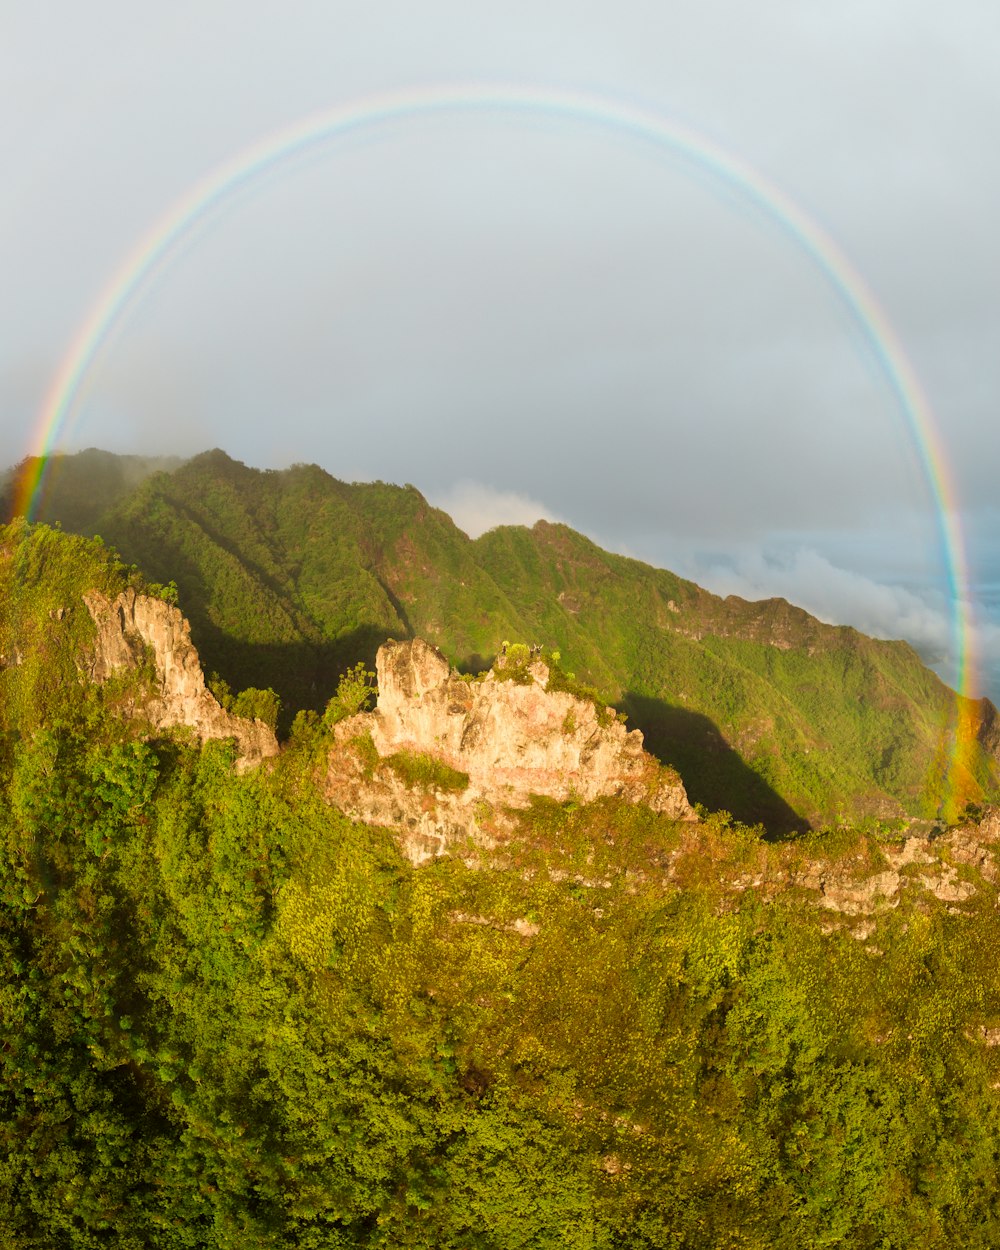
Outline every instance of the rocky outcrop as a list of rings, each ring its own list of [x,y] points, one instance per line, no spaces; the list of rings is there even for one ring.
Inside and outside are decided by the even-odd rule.
[[[779,889],[795,886],[805,891],[819,907],[850,917],[871,916],[896,909],[907,895],[917,901],[930,895],[953,908],[971,901],[984,890],[1000,886],[1000,871],[996,859],[996,846],[1000,839],[1000,808],[988,809],[980,822],[943,831],[937,829],[907,836],[898,841],[870,843],[865,854],[841,861],[808,860],[792,870],[777,874],[771,884]],[[759,886],[765,881],[766,873],[752,884]]]
[[[643,803],[676,819],[695,819],[679,777],[660,768],[644,750],[641,731],[628,732],[611,708],[600,712],[595,705],[564,692],[547,691],[549,671],[540,660],[528,667],[526,684],[501,679],[491,670],[482,681],[466,681],[453,672],[440,651],[417,639],[410,642],[385,644],[377,656],[378,699],[375,712],[367,715],[368,727],[379,756],[405,750],[429,751],[454,768],[467,773],[476,791],[518,806],[535,794],[563,800],[575,795],[586,802],[605,795]]]
[[[533,794],[563,801],[575,796],[584,802],[609,795],[644,804],[677,820],[696,820],[678,775],[661,767],[644,750],[640,731],[627,731],[612,709],[601,709],[566,692],[548,691],[549,670],[540,660],[527,667],[517,682],[492,671],[472,682],[457,676],[439,650],[418,639],[409,642],[384,644],[377,656],[378,701],[375,711],[356,716],[336,727],[336,738],[341,749],[353,739],[370,737],[380,761],[406,752],[430,756],[469,778],[467,788],[456,794],[425,787],[418,795],[384,769],[364,779],[337,748],[331,754],[326,790],[330,799],[360,819],[402,828],[409,857],[417,863],[470,835],[482,843],[506,808],[525,807]]]
[[[240,767],[246,768],[279,751],[274,732],[262,721],[233,716],[222,707],[207,688],[197,652],[191,641],[189,624],[178,609],[157,598],[142,595],[129,588],[112,601],[96,590],[82,596],[97,629],[94,643],[81,665],[85,676],[96,682],[104,682],[119,670],[139,668],[148,661],[153,671],[153,689],[134,711],[157,729],[189,725],[200,740],[228,738],[236,739]]]

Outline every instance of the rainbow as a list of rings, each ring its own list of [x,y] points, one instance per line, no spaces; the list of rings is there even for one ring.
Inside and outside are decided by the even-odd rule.
[[[205,223],[239,193],[259,182],[265,173],[347,133],[429,115],[468,112],[546,115],[630,136],[704,171],[778,226],[816,266],[871,347],[915,445],[937,512],[941,546],[953,608],[953,641],[959,694],[968,695],[972,679],[970,631],[966,607],[967,565],[954,484],[932,410],[898,336],[861,275],[825,230],[758,170],[701,133],[632,103],[579,91],[500,84],[464,83],[399,91],[364,98],[315,113],[260,140],[199,180],[139,239],[96,299],[77,331],[45,397],[28,455],[34,457],[32,471],[25,474],[19,490],[18,511],[30,519],[37,510],[50,456],[68,431],[86,380],[99,355],[143,294]]]

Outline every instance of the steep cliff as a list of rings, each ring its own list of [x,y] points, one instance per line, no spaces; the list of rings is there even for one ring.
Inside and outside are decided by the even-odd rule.
[[[274,732],[264,722],[230,715],[207,689],[198,654],[191,641],[189,624],[178,609],[158,599],[128,589],[112,600],[96,590],[82,596],[96,627],[96,639],[81,665],[86,677],[102,683],[119,670],[141,666],[148,658],[152,663],[154,683],[151,697],[136,711],[156,728],[190,726],[201,740],[228,738],[236,739],[240,766],[245,768],[279,752]]]
[[[459,678],[438,649],[418,640],[388,643],[379,649],[377,660],[378,699],[375,711],[353,717],[336,727],[336,746],[329,756],[327,797],[357,818],[403,829],[405,850],[418,863],[468,835],[482,843],[503,823],[503,809],[528,806],[532,796],[589,801],[605,796],[641,803],[676,820],[696,820],[679,777],[644,752],[641,732],[627,731],[612,709],[601,709],[568,693],[548,690],[549,669],[538,660],[524,672],[524,681],[506,680],[492,669],[481,681]],[[424,768],[425,780],[412,784],[413,769],[400,762],[424,757],[440,765],[437,785],[433,765]],[[370,741],[376,758],[350,746]]]

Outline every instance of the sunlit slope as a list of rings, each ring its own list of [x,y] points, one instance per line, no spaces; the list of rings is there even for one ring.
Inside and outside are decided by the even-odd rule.
[[[849,628],[826,626],[781,599],[755,603],[718,597],[668,572],[606,552],[565,526],[502,527],[473,542],[412,487],[341,483],[314,465],[261,473],[214,451],[195,458],[174,473],[151,476],[98,519],[99,532],[154,581],[176,581],[207,670],[217,670],[236,688],[272,685],[284,699],[286,724],[296,707],[323,705],[341,671],[358,659],[371,659],[383,638],[420,635],[436,643],[462,668],[485,667],[504,639],[534,642],[562,651],[563,665],[626,709],[655,752],[680,770],[692,799],[781,830],[844,816],[934,815],[997,791],[997,762],[974,735],[989,741],[995,712],[988,703],[964,706],[905,643],[872,640]],[[944,785],[959,723],[965,728],[957,789]],[[47,505],[58,516],[58,490]]]
[[[87,706],[101,702],[112,707],[118,698],[128,703],[143,680],[141,673],[108,684],[98,699],[80,684],[80,664],[94,638],[96,629],[81,596],[95,590],[112,598],[130,584],[144,590],[144,581],[122,565],[115,554],[99,541],[17,521],[8,526],[0,526],[0,751],[6,759],[20,740],[73,714],[85,717]]]
[[[585,804],[540,800],[521,812],[503,842],[413,866],[388,831],[352,822],[326,802],[315,764],[339,749],[323,724],[305,722],[269,766],[238,772],[230,744],[147,727],[133,715],[151,672],[129,668],[102,685],[85,680],[95,630],[81,595],[150,588],[98,541],[21,523],[0,530],[0,1166],[0,1245],[17,1250],[155,1247],[159,1250],[270,1250],[277,1246],[433,1250],[455,1246],[611,1248],[861,1246],[994,1248],[1000,1241],[994,1166],[1000,1149],[997,816],[939,838],[898,839],[843,830],[770,846],[720,817],[692,825],[613,798]],[[622,593],[634,628],[662,592],[679,607],[698,591],[668,577],[642,592],[640,567],[627,562],[588,606],[583,596],[619,565],[567,530],[541,527],[458,544],[464,571],[500,588],[520,582],[538,632],[566,620],[567,649],[621,665],[633,643],[607,632]],[[422,559],[397,572],[393,596],[419,592],[440,605],[465,590]],[[447,549],[452,530],[412,492],[400,492],[413,507],[395,531],[420,556],[425,522]],[[683,640],[724,670],[707,637]],[[763,699],[769,683],[759,672],[746,688]],[[413,799],[432,799],[415,775]]]
[[[500,584],[530,586],[534,628],[545,638],[563,639],[563,651],[600,685],[614,686],[655,751],[680,769],[690,793],[714,806],[749,807],[780,817],[780,803],[770,802],[762,782],[799,813],[816,820],[843,813],[890,816],[897,806],[933,815],[944,791],[943,774],[957,718],[958,699],[920,660],[908,643],[873,640],[850,628],[826,626],[781,599],[750,603],[732,596],[723,600],[672,574],[603,551],[568,528],[540,522],[532,530],[505,528],[486,534],[476,543],[480,561]],[[977,745],[965,752],[967,791],[996,787],[996,761]]]

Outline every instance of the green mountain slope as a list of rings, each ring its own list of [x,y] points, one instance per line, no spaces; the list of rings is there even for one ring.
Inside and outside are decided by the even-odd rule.
[[[176,582],[207,670],[217,670],[235,687],[271,685],[284,699],[286,726],[295,708],[322,706],[335,687],[337,675],[358,659],[370,660],[384,638],[423,635],[465,670],[485,667],[504,639],[537,642],[561,651],[564,666],[627,711],[653,751],[679,770],[693,799],[779,832],[839,818],[936,816],[998,792],[998,764],[987,745],[997,737],[993,705],[959,700],[904,643],[875,641],[849,628],[826,626],[781,599],[754,603],[713,595],[672,574],[604,551],[566,526],[502,527],[472,541],[412,487],[341,483],[314,465],[261,473],[214,451],[146,479],[84,528],[98,531],[152,580]],[[55,482],[42,517],[73,523]]]
[[[80,595],[96,586],[111,596],[137,577],[95,540],[21,524],[0,532],[0,1245],[15,1250],[462,1250],[716,1250],[796,1250],[804,1246],[992,1250],[1000,1241],[996,1164],[1000,1151],[1000,918],[996,862],[1000,815],[939,838],[887,839],[845,831],[770,845],[722,820],[680,824],[623,802],[534,803],[501,846],[412,866],[387,831],[352,823],[324,801],[315,763],[338,747],[320,725],[304,725],[275,761],[241,774],[225,741],[200,746],[185,730],[152,733],[131,715],[144,677],[140,668],[97,687],[81,676],[94,629]],[[402,533],[421,551],[416,493]],[[578,537],[556,530],[548,538],[598,559]],[[537,578],[551,559],[539,547]]]

